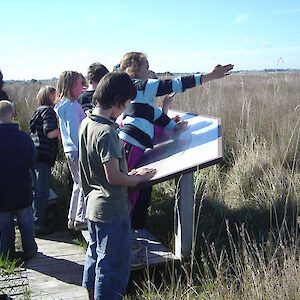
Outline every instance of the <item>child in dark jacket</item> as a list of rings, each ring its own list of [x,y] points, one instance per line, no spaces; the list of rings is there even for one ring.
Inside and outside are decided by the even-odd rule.
[[[29,124],[29,130],[33,141],[37,149],[37,161],[34,166],[35,194],[33,205],[35,229],[36,236],[52,232],[44,226],[45,215],[49,196],[49,188],[51,173],[51,169],[54,165],[58,150],[58,138],[60,134],[58,127],[58,122],[56,114],[53,108],[56,95],[56,91],[54,87],[46,86],[40,89],[36,98],[39,106],[33,114]]]
[[[15,252],[15,230],[14,217],[17,217],[18,226],[21,234],[22,244],[25,260],[37,254],[37,246],[34,237],[34,230],[32,206],[32,182],[30,170],[36,159],[36,149],[30,137],[27,133],[20,131],[17,123],[13,123],[14,111],[12,104],[7,100],[0,100],[0,107],[0,176],[0,229],[1,233],[0,244],[0,256],[14,258]]]
[[[89,85],[86,91],[81,94],[78,99],[79,104],[80,104],[85,112],[89,110],[93,109],[92,98],[97,85],[103,76],[109,72],[107,68],[103,65],[99,63],[92,63],[88,68],[87,77]]]

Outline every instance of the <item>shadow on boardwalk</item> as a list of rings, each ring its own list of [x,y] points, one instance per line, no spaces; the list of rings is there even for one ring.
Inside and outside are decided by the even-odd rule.
[[[39,253],[26,264],[27,271],[31,296],[31,299],[87,299],[87,294],[85,289],[81,287],[82,274],[84,265],[85,253],[83,249],[72,241],[73,237],[67,232],[60,232],[48,236],[44,238],[36,238]]]

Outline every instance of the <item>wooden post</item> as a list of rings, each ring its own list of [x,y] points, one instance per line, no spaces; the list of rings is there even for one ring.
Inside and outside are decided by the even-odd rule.
[[[184,257],[190,255],[192,246],[193,232],[193,222],[194,216],[193,209],[194,203],[193,196],[194,192],[193,177],[193,172],[185,175],[181,175],[180,177],[175,179],[176,189],[175,196],[174,219],[175,247],[175,257],[181,260]]]

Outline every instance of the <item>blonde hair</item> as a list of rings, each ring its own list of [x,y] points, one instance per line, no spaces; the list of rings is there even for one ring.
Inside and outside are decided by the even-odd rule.
[[[36,99],[38,103],[38,105],[42,106],[44,105],[48,106],[52,106],[52,103],[50,99],[49,98],[50,94],[55,93],[56,91],[56,89],[54,87],[50,86],[45,86],[40,89],[36,97]]]
[[[120,63],[120,70],[127,73],[131,78],[135,78],[141,66],[147,58],[145,54],[138,52],[129,52],[124,55]]]
[[[12,103],[8,100],[1,100],[0,103],[0,121],[4,121],[9,119],[13,116],[14,112],[14,108]]]
[[[78,72],[74,71],[66,71],[62,72],[57,83],[56,92],[56,98],[54,103],[56,104],[60,102],[63,98],[67,98],[70,102],[73,102],[77,98],[73,95],[72,90],[73,86],[76,81],[76,80],[79,76],[83,80],[84,78],[82,74]]]

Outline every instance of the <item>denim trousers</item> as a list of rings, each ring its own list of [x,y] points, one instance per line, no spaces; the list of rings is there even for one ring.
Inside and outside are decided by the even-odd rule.
[[[22,245],[25,256],[30,256],[34,254],[37,250],[37,245],[35,241],[34,232],[34,226],[32,206],[28,206],[28,207],[14,211],[0,211],[0,228],[1,234],[0,241],[0,251],[5,257],[9,252],[12,256],[15,252],[15,227],[14,216],[18,217],[17,218],[18,225],[21,235]]]
[[[88,248],[86,254],[82,286],[89,290],[94,290],[94,295],[95,299],[108,300],[122,299],[123,296],[126,290],[130,274],[131,231],[130,218],[129,216],[123,219],[120,218],[117,213],[114,216],[113,223],[105,223],[95,222],[88,220],[89,240]]]
[[[33,207],[34,221],[36,225],[44,226],[45,216],[48,202],[49,194],[49,189],[51,174],[51,166],[45,163],[37,161],[34,166],[35,175],[34,182],[35,198],[34,196]]]
[[[73,152],[69,152],[65,153],[69,169],[72,176],[73,182],[73,188],[71,197],[70,202],[69,212],[68,215],[68,219],[73,221],[86,222],[85,213],[86,215],[86,207],[84,202],[83,191],[80,183],[79,172],[79,166],[78,157],[79,153],[75,151]]]

